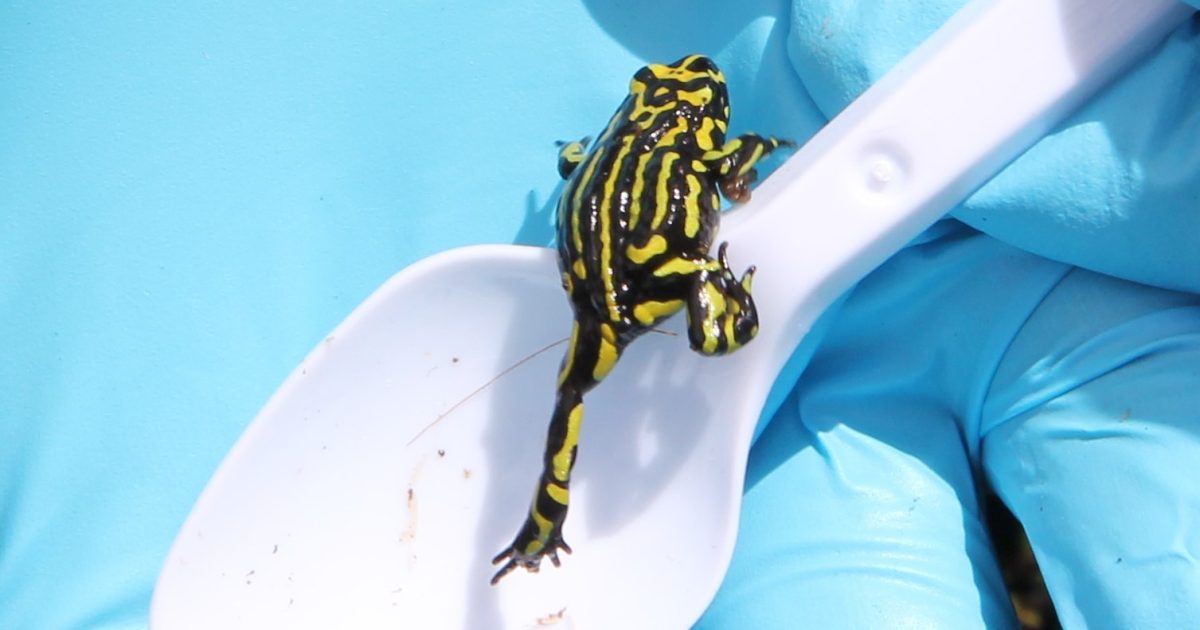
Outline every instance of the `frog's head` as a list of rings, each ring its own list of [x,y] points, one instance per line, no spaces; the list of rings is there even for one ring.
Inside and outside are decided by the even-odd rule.
[[[669,100],[690,104],[700,115],[729,120],[729,105],[724,75],[712,60],[705,56],[694,53],[670,64],[651,64],[638,71],[630,83],[630,93],[636,95],[644,94],[645,103]]]

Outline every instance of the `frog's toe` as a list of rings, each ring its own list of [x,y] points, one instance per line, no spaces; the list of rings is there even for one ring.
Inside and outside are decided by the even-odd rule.
[[[489,583],[494,586],[506,575],[516,569],[519,564],[518,560],[515,558],[511,558],[494,574]],[[507,551],[498,556],[493,561],[493,565],[503,560],[507,555]],[[532,570],[537,571],[536,567]]]
[[[561,566],[560,560],[558,556],[557,551],[560,549],[569,555],[573,552],[570,547],[560,537],[556,543],[549,546],[546,554],[550,559],[552,563],[556,568]]]
[[[490,584],[495,585],[505,576],[518,568],[522,568],[531,573],[537,573],[540,568],[540,562],[543,557],[548,557],[555,567],[561,567],[561,562],[557,552],[561,549],[570,555],[571,549],[560,536],[556,536],[543,544],[537,541],[531,544],[522,545],[517,541],[495,556],[492,560],[493,565],[504,563],[491,579]]]
[[[721,178],[718,184],[723,195],[729,200],[734,203],[740,204],[748,202],[751,197],[750,186],[757,180],[757,171],[754,169],[750,169],[744,173],[739,175],[731,175]]]
[[[494,586],[505,576],[518,568],[523,568],[532,573],[538,572],[541,558],[541,553],[527,554],[519,550],[514,543],[494,557],[492,561],[493,565],[504,563],[491,579],[490,584]]]

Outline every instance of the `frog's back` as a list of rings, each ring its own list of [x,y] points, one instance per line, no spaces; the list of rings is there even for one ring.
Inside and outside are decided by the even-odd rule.
[[[661,254],[689,251],[706,252],[711,244],[719,201],[716,186],[700,158],[706,152],[723,146],[729,113],[728,98],[723,75],[708,58],[694,54],[673,64],[646,66],[633,75],[628,95],[565,185],[557,212],[561,270],[572,275],[575,284],[593,289],[574,297],[587,298],[597,309],[615,312],[631,274],[636,276],[657,254],[637,249],[656,242],[655,235],[668,245]]]

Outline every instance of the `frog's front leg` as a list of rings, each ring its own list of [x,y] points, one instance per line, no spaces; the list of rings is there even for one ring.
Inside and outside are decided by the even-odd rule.
[[[570,175],[582,162],[586,155],[586,148],[590,141],[590,137],[585,137],[579,140],[571,142],[561,141],[556,143],[559,148],[558,157],[558,171],[563,180],[567,179]]]
[[[750,266],[739,281],[730,268],[726,255],[727,243],[721,243],[716,261],[709,260],[695,272],[691,291],[687,301],[688,329],[690,343],[693,350],[706,355],[717,355],[731,353],[749,342],[758,332],[757,312],[750,293],[751,283],[755,268]]]
[[[752,134],[746,134],[726,143],[723,147],[707,151],[701,159],[719,176],[718,184],[725,197],[735,203],[744,203],[750,200],[750,186],[758,178],[754,166],[763,158],[779,148],[796,146],[792,141]]]
[[[504,563],[491,580],[493,586],[505,575],[519,567],[537,573],[542,558],[547,556],[556,567],[561,563],[556,552],[560,549],[570,554],[570,548],[562,538],[562,528],[568,512],[570,475],[575,463],[583,412],[583,395],[607,375],[618,360],[623,345],[611,324],[586,317],[577,319],[573,327],[569,346],[560,370],[555,404],[548,432],[542,473],[525,521],[511,544],[493,559],[493,564]]]

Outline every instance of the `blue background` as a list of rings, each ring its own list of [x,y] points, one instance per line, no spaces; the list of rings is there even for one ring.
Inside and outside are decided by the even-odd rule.
[[[786,68],[784,2],[746,2],[729,9],[680,14],[681,1],[635,11],[633,2],[567,3],[547,0],[500,8],[500,3],[366,0],[317,6],[287,2],[7,2],[0,10],[0,503],[0,628],[142,627],[155,577],[171,541],[205,482],[239,434],[298,361],[379,284],[409,263],[447,247],[486,242],[547,244],[552,240],[550,206],[558,184],[555,141],[595,133],[623,97],[629,76],[646,58],[663,62],[697,50],[715,55],[731,78],[735,133],[752,120],[763,131],[804,139],[822,120]]]

